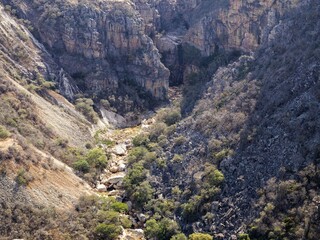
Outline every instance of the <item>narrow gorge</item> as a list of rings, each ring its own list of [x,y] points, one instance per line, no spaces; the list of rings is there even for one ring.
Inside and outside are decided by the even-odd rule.
[[[238,239],[242,240],[283,239],[319,239],[320,180],[320,122],[318,116],[320,112],[320,4],[315,0],[86,0],[1,0],[0,5],[0,214],[0,239],[134,239],[177,240]]]

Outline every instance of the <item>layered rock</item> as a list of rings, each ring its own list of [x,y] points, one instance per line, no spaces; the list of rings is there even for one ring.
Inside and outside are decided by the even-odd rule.
[[[293,0],[289,1],[284,0],[280,1],[239,1],[235,0],[225,1],[204,1],[199,0],[191,1],[180,0],[175,2],[169,2],[165,8],[175,8],[177,12],[175,12],[175,19],[180,18],[180,22],[184,22],[184,26],[187,32],[183,41],[187,42],[200,49],[204,55],[209,55],[213,53],[216,45],[219,45],[229,49],[235,48],[247,51],[251,51],[255,49],[262,43],[267,40],[269,34],[273,27],[277,25],[286,11],[300,4],[300,1]]]
[[[152,38],[154,37],[156,33],[160,30],[161,25],[160,20],[160,15],[157,9],[156,10],[156,5],[154,0],[133,0],[135,7],[139,12],[144,21],[145,25],[145,30],[146,34]]]
[[[127,96],[133,100],[132,86],[136,86],[150,93],[155,98],[165,100],[168,84],[169,72],[160,61],[160,56],[152,41],[145,32],[154,23],[145,24],[139,13],[135,10],[136,6],[132,2],[112,1],[101,1],[97,3],[87,2],[49,1],[42,5],[36,0],[32,4],[23,2],[18,4],[11,3],[20,10],[20,14],[30,19],[37,30],[40,39],[54,56],[56,60],[73,78],[80,89],[86,93],[108,99],[109,96]],[[149,16],[147,11],[141,10],[145,17]],[[24,8],[25,4],[31,8]]]

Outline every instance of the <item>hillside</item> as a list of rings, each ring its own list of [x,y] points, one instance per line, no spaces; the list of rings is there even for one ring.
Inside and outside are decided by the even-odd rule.
[[[318,239],[320,214],[318,210],[320,202],[319,181],[320,135],[319,125],[320,49],[320,4],[316,1],[280,0],[276,1],[244,0],[239,1],[177,0],[88,1],[84,0],[3,0],[0,4],[0,199],[1,212],[0,238],[47,239],[153,239],[158,240],[193,239]]]

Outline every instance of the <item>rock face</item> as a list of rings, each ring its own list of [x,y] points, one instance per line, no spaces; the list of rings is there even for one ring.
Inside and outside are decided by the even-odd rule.
[[[217,1],[197,0],[179,0],[175,1],[169,0],[163,0],[155,4],[155,7],[158,11],[160,15],[160,30],[156,42],[157,47],[162,55],[162,60],[165,65],[171,71],[170,82],[171,85],[177,85],[187,81],[188,75],[196,73],[191,71],[186,75],[185,70],[194,64],[187,59],[189,54],[196,59],[200,59],[200,63],[195,64],[198,66],[205,62],[210,63],[214,61],[214,55],[218,49],[223,52],[238,51],[250,52],[256,50],[259,46],[267,41],[273,29],[283,18],[287,9],[293,8],[302,2],[294,0],[290,1],[285,0],[275,1],[270,0],[266,1],[259,0],[257,1],[233,0],[227,1],[221,0]],[[189,51],[190,46],[194,47],[199,53]]]
[[[277,1],[278,10],[268,10],[268,23],[260,38],[260,50],[249,56],[243,56],[233,63],[219,69],[206,85],[206,90],[191,115],[179,124],[174,134],[167,139],[171,142],[164,147],[168,167],[163,171],[154,170],[150,180],[154,179],[156,192],[163,193],[165,198],[172,199],[171,189],[177,185],[183,193],[187,189],[192,192],[193,199],[188,195],[186,202],[193,204],[205,184],[201,171],[208,169],[204,163],[216,164],[226,177],[220,193],[214,195],[208,202],[204,200],[196,210],[192,217],[199,213],[199,219],[191,223],[189,218],[185,218],[182,224],[185,231],[207,231],[223,239],[233,239],[239,232],[249,232],[262,221],[274,226],[284,222],[286,217],[297,208],[305,209],[311,200],[319,196],[319,188],[314,189],[308,179],[318,171],[319,165],[319,120],[319,83],[320,66],[319,59],[320,54],[318,41],[319,37],[319,3],[313,0],[312,5],[299,7],[284,13],[284,2]],[[286,206],[282,201],[285,197],[277,195],[276,191],[283,193],[279,186],[292,181],[297,185],[304,184],[302,198],[297,202],[292,198]],[[254,50],[259,43],[254,40],[256,35],[252,34],[252,42],[246,46],[237,40],[236,36],[223,43],[227,46]],[[293,232],[292,239],[301,239],[305,225],[297,220],[294,227],[301,230]],[[317,213],[309,215],[313,222],[315,236],[319,235],[318,221],[319,217]],[[174,147],[174,139],[181,135],[188,139],[188,143],[178,147]],[[270,210],[273,216],[265,219],[262,215],[267,213],[266,207],[271,201],[277,210]],[[169,162],[176,153],[182,155],[184,160],[180,163]],[[269,186],[275,191],[264,191]],[[277,223],[271,223],[270,219],[277,219]],[[238,1],[239,5],[243,7],[244,1]],[[266,235],[260,239],[267,239],[267,233],[260,231]],[[258,1],[251,1],[253,7]],[[289,7],[296,1],[289,1]],[[285,18],[280,21],[282,13]]]
[[[71,89],[79,88],[83,92],[98,99],[106,99],[121,113],[133,111],[140,107],[150,105],[150,101],[142,100],[144,92],[148,92],[152,98],[163,100],[166,96],[169,83],[169,68],[171,72],[170,81],[173,86],[185,82],[185,69],[190,68],[190,64],[185,58],[187,54],[195,58],[207,57],[213,55],[217,49],[251,51],[255,50],[261,43],[267,41],[272,30],[282,18],[284,11],[297,5],[299,1],[295,0],[265,1],[243,1],[232,0],[228,1],[186,0],[165,0],[161,1],[149,0],[119,1],[58,1],[51,0],[44,3],[40,1],[22,1],[4,0],[18,10],[19,15],[30,20],[35,29],[36,35],[54,57],[57,64],[65,70],[67,74],[61,74],[60,88],[64,94],[71,97],[79,91]],[[186,47],[191,46],[200,52],[200,56],[189,53]],[[65,76],[72,76],[72,81],[66,80]],[[159,50],[162,55],[161,60]]]
[[[160,61],[160,56],[151,39],[147,36],[146,32],[151,34],[154,24],[152,19],[156,19],[156,13],[151,13],[139,7],[144,17],[150,18],[151,23],[145,23],[133,3],[117,1],[83,2],[75,3],[71,1],[47,1],[44,5],[38,1],[22,1],[16,3],[9,1],[13,6],[19,10],[20,14],[30,20],[37,31],[40,40],[53,55],[57,63],[65,69],[73,78],[76,84],[83,92],[109,100],[113,106],[120,103],[121,99],[112,99],[120,96],[128,98],[127,102],[131,100],[137,104],[137,93],[132,91],[136,88],[146,91],[154,98],[162,100],[166,99],[168,84],[169,72]],[[131,111],[130,106],[126,110],[119,107],[120,111]],[[126,102],[126,106],[131,105]]]
[[[249,1],[243,0],[217,1],[195,0],[193,1],[180,0],[176,1],[164,1],[159,7],[159,13],[169,12],[174,15],[169,17],[166,14],[162,15],[172,22],[180,22],[180,29],[184,28],[185,34],[184,41],[189,43],[201,50],[204,55],[209,55],[213,53],[217,44],[230,49],[234,48],[241,49],[245,51],[251,51],[257,48],[261,43],[265,42],[272,28],[279,22],[286,10],[296,6],[301,2],[295,0],[289,1],[285,0],[275,1]],[[166,30],[173,31],[172,26],[169,22],[163,24]],[[172,13],[170,9],[176,10]],[[166,21],[163,18],[162,22]]]

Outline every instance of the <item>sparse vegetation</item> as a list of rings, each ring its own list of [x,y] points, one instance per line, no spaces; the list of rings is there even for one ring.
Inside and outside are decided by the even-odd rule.
[[[194,233],[190,235],[188,239],[191,240],[213,240],[213,237],[211,235],[203,233]]]
[[[78,98],[75,103],[75,106],[77,110],[84,114],[84,115],[89,121],[93,123],[97,123],[98,121],[98,114],[94,111],[93,107],[94,103],[91,99],[85,98]]]
[[[32,178],[29,173],[27,173],[24,169],[20,169],[17,174],[16,180],[17,184],[25,186],[28,185],[29,182],[32,181]]]
[[[10,134],[6,129],[6,128],[0,125],[0,140],[3,139],[5,139],[9,137],[10,135]]]
[[[1,202],[0,215],[1,222],[0,231],[1,236],[6,237],[17,238],[22,237],[30,239],[45,239],[43,237],[55,239],[80,239],[84,237],[90,239],[114,239],[122,232],[121,228],[123,220],[120,212],[115,210],[111,207],[118,203],[115,199],[93,196],[83,196],[75,206],[75,208],[65,212],[58,211],[54,208],[46,207],[24,203],[18,201],[14,203]],[[130,224],[127,221],[125,228]],[[66,219],[63,221],[60,219]]]

